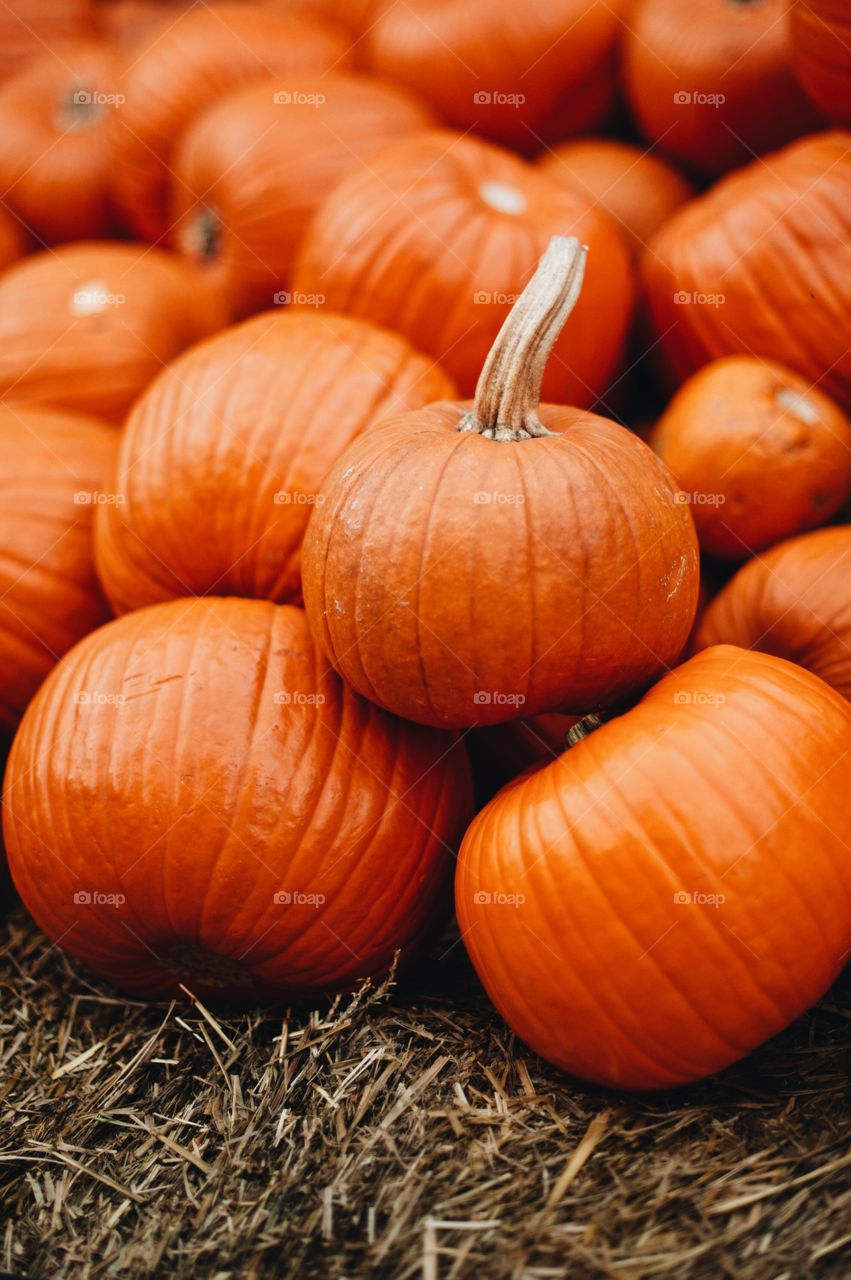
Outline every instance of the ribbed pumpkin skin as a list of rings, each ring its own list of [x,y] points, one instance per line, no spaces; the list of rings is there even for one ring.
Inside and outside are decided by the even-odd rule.
[[[795,369],[847,407],[851,407],[851,296],[844,283],[851,277],[851,134],[836,131],[815,135],[727,177],[706,194],[676,212],[651,243],[642,265],[650,312],[669,371],[680,380],[712,358],[738,353],[768,357]],[[676,301],[684,294],[693,300],[685,303]],[[708,301],[693,301],[695,292]]]
[[[118,421],[140,391],[171,357],[225,323],[223,307],[192,267],[179,256],[140,246],[101,242],[80,242],[25,258],[0,277],[0,395],[58,405]]]
[[[174,158],[175,181],[172,190],[173,243],[201,269],[225,296],[235,317],[273,305],[275,293],[289,284],[298,246],[311,217],[326,194],[346,175],[387,144],[434,123],[427,109],[402,89],[367,76],[333,75],[319,77],[266,81],[234,93],[200,117],[188,131]],[[213,245],[205,252],[203,226],[213,217],[216,225]]]
[[[26,706],[59,657],[87,633],[107,619],[109,612],[97,582],[93,561],[92,526],[97,499],[92,495],[105,493],[117,449],[117,433],[107,425],[79,415],[26,404],[4,404],[0,406],[0,730],[14,730]],[[92,501],[80,502],[79,495],[87,495]]]
[[[397,335],[348,317],[288,311],[257,316],[202,343],[161,373],[131,411],[123,438],[114,487],[124,502],[99,511],[96,545],[98,569],[108,595],[118,613],[186,594],[234,594],[290,602],[301,599],[300,547],[319,487],[331,464],[354,438],[380,419],[452,395],[451,380]],[[198,520],[212,513],[199,539]]]
[[[360,978],[385,972],[398,948],[407,956],[437,921],[446,902],[454,848],[467,818],[470,776],[460,743],[388,717],[347,690],[316,656],[302,611],[255,600],[177,601],[126,616],[91,635],[69,655],[31,706],[13,746],[5,782],[4,829],[10,868],[20,895],[46,934],[108,981],[143,997],[179,998],[181,982],[200,996],[243,1005],[352,988]],[[79,893],[124,895],[121,905],[73,900]]]
[[[634,709],[600,729],[553,764],[503,790],[472,823],[459,853],[455,901],[464,942],[493,1002],[520,1037],[551,1063],[584,1079],[615,1088],[656,1091],[716,1073],[785,1027],[822,995],[844,966],[851,941],[851,865],[847,846],[851,707],[816,677],[776,658],[723,646],[701,654],[659,682]],[[497,900],[494,895],[522,895],[521,902]],[[721,904],[699,895],[724,895]]]
[[[0,87],[0,118],[5,122],[0,137],[0,185],[5,203],[34,235],[46,244],[107,235],[110,222],[107,192],[109,119],[114,107],[108,102],[75,104],[75,94],[111,96],[117,92],[119,58],[109,47],[91,40],[63,48],[61,60],[50,53],[34,61]]]
[[[18,1],[0,6],[0,80],[18,72],[28,59],[40,57],[46,50],[55,51],[60,59],[64,43],[91,36],[93,27],[90,0],[39,0],[35,3]]]
[[[336,30],[294,13],[277,13],[261,4],[214,3],[196,6],[176,19],[170,14],[151,35],[143,50],[133,50],[120,86],[125,100],[115,114],[112,137],[113,196],[127,225],[143,239],[158,241],[169,232],[168,205],[173,152],[184,131],[198,113],[232,90],[251,81],[281,75],[320,73],[346,64],[348,40]]]
[[[574,235],[590,247],[584,289],[568,333],[557,342],[543,382],[543,397],[555,403],[589,405],[604,392],[619,361],[631,310],[633,291],[628,253],[609,220],[587,199],[559,187],[516,156],[476,139],[438,131],[410,138],[380,151],[365,169],[344,179],[321,205],[304,238],[294,276],[294,289],[323,295],[328,306],[399,330],[418,348],[436,357],[456,380],[463,395],[472,395],[486,356],[516,296],[521,292],[553,234]],[[519,213],[494,207],[500,199],[519,202]]]
[[[622,427],[580,410],[542,405],[541,422],[557,435],[509,443],[457,431],[461,406],[444,403],[393,420],[364,435],[346,451],[328,475],[305,539],[302,558],[304,602],[317,640],[336,668],[359,692],[400,715],[422,723],[455,727],[495,723],[548,711],[584,712],[643,685],[677,659],[689,633],[698,591],[697,543],[687,506],[678,504],[670,475],[642,442]]]
[[[622,29],[619,16],[622,0],[528,0],[521,8],[507,0],[410,0],[388,4],[366,33],[365,60],[377,73],[404,83],[431,103],[442,117],[460,129],[468,129],[529,152],[539,150],[541,137],[563,136],[592,127],[605,115],[614,95],[616,46]]]
[[[790,44],[795,71],[807,94],[828,119],[851,127],[851,11],[846,0],[796,0],[792,7]]]
[[[786,658],[810,670],[851,702],[851,593],[847,587],[851,578],[851,527],[843,526],[815,531],[786,541],[745,565],[709,604],[696,629],[692,647],[697,651],[716,644],[733,644]]]

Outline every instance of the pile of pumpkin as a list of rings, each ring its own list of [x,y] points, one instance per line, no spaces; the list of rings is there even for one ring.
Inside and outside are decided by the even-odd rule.
[[[0,718],[10,745],[2,823],[11,873],[22,901],[51,940],[129,993],[160,999],[191,993],[232,1008],[316,998],[420,961],[448,916],[453,878],[461,936],[492,1000],[518,1034],[552,1063],[589,1080],[632,1089],[667,1088],[718,1071],[796,1019],[837,977],[851,949],[851,535],[844,513],[851,490],[851,132],[851,14],[844,0],[697,0],[684,18],[671,0],[265,0],[42,0],[0,12]]]

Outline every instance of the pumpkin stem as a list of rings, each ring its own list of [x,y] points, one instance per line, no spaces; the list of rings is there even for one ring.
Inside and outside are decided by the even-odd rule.
[[[462,414],[458,429],[463,432],[475,432],[489,439],[504,441],[518,441],[552,434],[543,426],[538,415],[544,371],[554,344],[580,296],[587,250],[575,237],[554,236],[551,240],[533,275],[511,309],[490,351],[478,381],[473,409]]]
[[[570,749],[589,736],[598,729],[602,727],[603,721],[598,715],[592,713],[585,716],[569,729],[565,736],[565,743],[566,749]]]
[[[187,251],[202,262],[207,262],[215,257],[219,248],[221,225],[219,218],[212,210],[205,208],[200,211],[187,228],[184,239]]]

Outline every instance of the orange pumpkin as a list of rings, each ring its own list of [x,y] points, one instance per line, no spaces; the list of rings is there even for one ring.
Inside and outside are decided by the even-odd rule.
[[[590,247],[587,281],[570,339],[558,344],[544,381],[543,397],[557,403],[589,405],[605,390],[619,362],[631,311],[632,287],[628,253],[608,219],[585,198],[562,189],[514,155],[476,139],[435,130],[392,145],[371,158],[369,166],[345,177],[320,207],[304,238],[294,274],[294,290],[323,297],[328,306],[392,327],[443,364],[465,395],[472,395],[482,366],[515,297],[520,293],[552,235],[570,232]]]
[[[67,47],[60,61],[51,53],[32,62],[0,88],[0,117],[5,125],[0,135],[0,181],[5,203],[36,238],[47,243],[107,235],[110,222],[107,192],[108,160],[108,127],[117,92],[118,60],[109,47],[92,41]]]
[[[508,0],[409,0],[385,5],[365,36],[366,61],[377,73],[400,81],[427,100],[446,121],[527,151],[538,150],[542,137],[562,137],[591,127],[604,119],[614,100],[617,43],[620,37],[623,0],[528,0],[521,12]]]
[[[653,1090],[684,1084],[721,1070],[788,1025],[823,994],[845,964],[851,941],[851,866],[847,845],[847,801],[850,778],[851,706],[815,676],[776,658],[723,646],[702,653],[658,682],[634,709],[597,729],[548,766],[504,789],[472,823],[458,856],[456,903],[462,936],[491,999],[518,1035],[547,1060],[579,1077],[618,1089]]]
[[[820,120],[798,84],[791,68],[789,38],[790,0],[693,0],[685,15],[681,0],[634,0],[624,38],[624,85],[631,110],[642,132],[665,151],[704,172],[716,175],[819,126]]]
[[[763,356],[796,370],[849,409],[851,405],[851,296],[842,283],[851,279],[851,134],[836,131],[815,135],[727,177],[706,194],[677,211],[653,240],[642,262],[647,298],[667,374],[679,381],[712,358],[735,353]]]
[[[691,184],[669,164],[656,155],[629,144],[609,139],[583,138],[558,144],[543,154],[539,162],[539,168],[556,182],[598,205],[608,214],[635,252],[641,252],[652,236],[675,210],[695,193]]]
[[[313,212],[329,190],[383,145],[431,124],[427,110],[401,89],[367,77],[333,75],[321,77],[267,81],[242,89],[208,111],[188,130],[174,160],[175,178],[172,207],[175,245],[204,271],[227,298],[234,316],[270,306],[290,279],[298,245]]]
[[[77,414],[21,403],[0,403],[0,683],[0,732],[15,729],[24,709],[59,657],[110,615],[97,583],[93,562],[92,517],[98,503],[109,497],[107,486],[117,447],[117,434],[104,423]]]
[[[794,68],[800,81],[810,98],[828,119],[851,127],[851,11],[846,0],[795,0],[792,7],[790,44]]]
[[[320,73],[345,64],[347,42],[343,35],[297,14],[275,12],[261,4],[217,3],[197,5],[175,19],[170,15],[129,58],[120,89],[124,99],[115,115],[112,133],[113,195],[126,224],[141,237],[155,242],[167,236],[169,228],[168,208],[174,150],[187,127],[200,112],[234,89],[253,80],[284,75]]]
[[[696,630],[693,646],[696,651],[718,643],[730,643],[787,658],[815,673],[851,702],[851,593],[848,588],[851,566],[851,528],[844,526],[819,530],[785,541],[742,567],[708,606]]]
[[[259,600],[180,600],[127,615],[86,638],[60,665],[30,707],[11,751],[4,790],[4,830],[11,873],[24,903],[48,936],[107,980],[142,997],[173,998],[188,988],[200,997],[247,1006],[354,988],[362,979],[384,974],[398,951],[407,959],[442,918],[451,881],[452,855],[469,810],[469,775],[462,747],[446,735],[404,724],[357,697],[318,659],[302,611]]]
[[[117,49],[127,52],[150,36],[157,28],[161,28],[165,19],[173,20],[182,11],[191,8],[197,0],[96,0],[93,9],[95,26],[99,34]]]
[[[750,356],[735,356],[712,362],[692,376],[681,388],[654,429],[649,442],[681,485],[684,498],[690,502],[702,551],[724,559],[741,560],[791,535],[827,522],[851,495],[851,425],[842,410],[805,379],[780,365]]]
[[[224,322],[222,306],[189,265],[176,255],[132,245],[81,242],[26,258],[0,276],[0,398],[22,398],[88,412],[113,420],[120,420],[137,394],[171,357]]]
[[[40,57],[48,50],[61,62],[65,44],[93,35],[92,15],[89,0],[28,0],[11,0],[0,6],[0,80],[17,73],[29,59]]]
[[[363,435],[341,456],[324,483],[305,539],[302,558],[304,599],[315,637],[336,668],[356,690],[408,719],[441,726],[485,725],[548,711],[581,712],[615,700],[649,681],[678,657],[690,630],[698,588],[697,544],[688,507],[677,503],[672,478],[648,447],[628,430],[582,410],[538,403],[545,361],[581,289],[584,254],[577,241],[556,237],[499,335],[482,373],[473,407],[448,402],[397,417]]]
[[[397,335],[351,318],[289,311],[260,315],[193,348],[161,373],[133,407],[123,439],[114,488],[122,495],[122,505],[102,508],[97,531],[97,563],[109,598],[118,612],[183,595],[229,594],[264,597],[281,602],[300,600],[300,547],[319,486],[332,462],[351,440],[380,419],[452,395],[452,382]],[[197,534],[199,513],[216,512],[199,541]]]

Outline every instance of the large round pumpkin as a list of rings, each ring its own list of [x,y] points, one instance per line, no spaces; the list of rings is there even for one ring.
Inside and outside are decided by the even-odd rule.
[[[134,398],[167,361],[187,346],[222,325],[224,316],[221,304],[191,266],[177,255],[133,245],[80,242],[25,258],[0,277],[0,395],[59,405],[118,421]]]
[[[362,694],[415,721],[446,726],[490,724],[548,711],[585,712],[647,682],[677,658],[689,633],[698,590],[697,547],[692,520],[667,470],[635,434],[587,411],[538,403],[545,360],[580,291],[584,253],[577,241],[556,237],[506,323],[483,370],[473,407],[448,402],[400,416],[366,433],[343,453],[324,483],[305,540],[302,559],[304,600],[318,642],[342,675]]]
[[[570,338],[557,345],[544,382],[544,397],[556,403],[589,405],[606,390],[619,361],[633,301],[628,252],[607,217],[587,198],[563,189],[513,154],[474,138],[437,130],[394,144],[370,158],[369,166],[345,177],[321,205],[304,238],[294,277],[294,290],[323,297],[328,306],[398,329],[417,347],[438,359],[455,379],[463,395],[471,395],[488,352],[515,298],[521,292],[552,234],[572,234],[590,247],[587,280]]]
[[[94,571],[92,537],[93,514],[100,503],[111,500],[108,486],[117,448],[117,434],[107,425],[81,415],[22,403],[0,404],[0,731],[13,730],[32,696],[60,656],[110,615]]]
[[[179,998],[183,986],[198,995],[247,1005],[342,990],[387,970],[397,950],[407,957],[442,916],[451,879],[452,856],[469,810],[469,774],[462,747],[446,735],[404,724],[357,697],[319,660],[302,611],[255,600],[175,601],[128,615],[95,632],[70,653],[34,701],[14,743],[6,776],[3,816],[10,870],[23,901],[48,936],[103,977],[138,996]]]
[[[811,136],[731,175],[674,214],[652,241],[642,263],[650,311],[668,373],[680,380],[712,358],[737,353],[766,357],[788,365],[851,409],[851,295],[842,283],[851,277],[851,134],[837,131]]]
[[[28,60],[39,57],[48,51],[61,62],[65,45],[94,34],[90,0],[13,0],[0,6],[0,80],[17,73]]]
[[[281,602],[300,600],[300,546],[320,485],[331,464],[351,440],[380,419],[453,394],[450,379],[397,335],[349,317],[290,311],[259,315],[198,345],[163,371],[133,407],[124,433],[114,486],[123,504],[102,508],[96,542],[98,569],[113,606],[120,612],[181,595],[230,594],[263,597]]]
[[[846,0],[794,0],[792,8],[790,42],[794,68],[802,85],[811,99],[829,120],[851,127],[851,9]]]
[[[0,181],[4,202],[36,238],[48,243],[107,235],[110,221],[107,191],[109,122],[117,99],[118,59],[108,46],[91,41],[64,48],[61,60],[49,53],[34,61],[0,87]]]
[[[241,89],[205,113],[187,132],[173,162],[175,176],[172,205],[174,244],[204,271],[227,298],[234,316],[271,306],[290,282],[296,251],[312,213],[338,181],[384,145],[432,124],[428,111],[403,90],[369,77],[346,75],[267,81]]]
[[[851,527],[841,526],[815,531],[786,541],[745,565],[709,603],[695,631],[692,646],[696,651],[722,642],[760,650],[791,660],[815,673],[851,702]]]
[[[178,17],[169,14],[150,36],[142,49],[131,52],[120,88],[124,99],[115,115],[112,138],[114,199],[127,225],[141,237],[155,242],[165,237],[170,229],[168,209],[173,152],[187,126],[200,112],[233,89],[254,80],[281,75],[320,73],[346,63],[347,41],[341,33],[295,13],[274,13],[270,5],[224,2],[197,5]]]
[[[504,789],[472,823],[459,854],[455,901],[464,941],[489,995],[512,1028],[545,1059],[582,1078],[616,1088],[651,1090],[684,1084],[719,1071],[789,1024],[824,993],[846,962],[851,942],[851,860],[848,855],[848,793],[851,786],[851,706],[815,676],[776,658],[723,646],[706,651],[658,682],[634,709],[597,729],[550,765]]]

